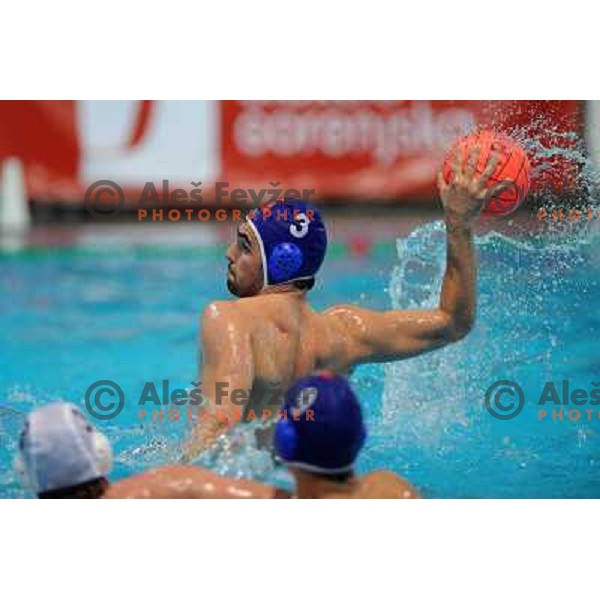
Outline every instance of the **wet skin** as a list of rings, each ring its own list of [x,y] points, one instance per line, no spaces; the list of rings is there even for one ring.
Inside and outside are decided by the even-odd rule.
[[[227,250],[227,286],[237,300],[212,302],[204,311],[201,320],[201,340],[203,363],[200,368],[203,394],[207,397],[211,416],[194,429],[194,434],[186,446],[185,455],[190,459],[213,444],[217,436],[235,424],[241,408],[231,395],[219,394],[217,385],[228,390],[246,390],[249,400],[243,407],[245,418],[251,409],[260,415],[264,409],[277,409],[272,404],[294,380],[318,370],[346,373],[361,363],[397,361],[428,352],[462,339],[471,329],[475,318],[476,296],[476,260],[471,226],[483,207],[487,182],[499,163],[499,155],[493,151],[482,174],[478,174],[475,168],[479,159],[479,148],[474,148],[468,156],[456,155],[450,183],[446,183],[440,172],[438,182],[447,228],[447,264],[438,308],[428,310],[394,310],[379,312],[352,305],[336,305],[322,312],[313,311],[306,294],[289,283],[263,288],[263,275],[259,245],[250,226],[245,222],[238,227],[235,241]]]

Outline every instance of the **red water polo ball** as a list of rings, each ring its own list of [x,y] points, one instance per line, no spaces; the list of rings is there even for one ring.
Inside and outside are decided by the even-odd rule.
[[[497,215],[506,215],[515,211],[524,201],[530,186],[530,164],[526,153],[522,146],[507,135],[488,130],[483,130],[477,133],[459,139],[449,152],[444,162],[443,169],[444,180],[449,183],[451,179],[452,167],[457,152],[462,152],[462,161],[467,161],[471,149],[475,146],[480,146],[480,152],[476,169],[477,173],[482,174],[492,151],[492,146],[497,145],[495,150],[500,156],[500,161],[495,170],[488,181],[488,200],[482,212]]]

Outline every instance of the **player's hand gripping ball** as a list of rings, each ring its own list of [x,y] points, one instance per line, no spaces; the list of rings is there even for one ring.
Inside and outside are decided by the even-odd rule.
[[[525,150],[515,141],[506,135],[487,130],[476,133],[459,139],[449,152],[443,164],[443,176],[446,183],[450,183],[453,164],[456,152],[461,152],[463,161],[467,159],[473,146],[480,146],[480,151],[476,171],[479,175],[483,173],[494,145],[494,150],[501,158],[498,165],[488,181],[488,186],[486,194],[487,200],[483,213],[495,215],[507,215],[515,211],[524,201],[530,186],[530,164]]]

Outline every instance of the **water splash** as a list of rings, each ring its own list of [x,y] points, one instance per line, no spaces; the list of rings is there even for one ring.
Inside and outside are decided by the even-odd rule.
[[[490,231],[475,241],[480,261],[477,326],[467,339],[437,352],[406,361],[386,365],[381,433],[391,445],[414,445],[443,453],[459,438],[470,435],[472,423],[481,417],[483,387],[504,373],[518,371],[523,364],[535,365],[538,377],[552,377],[561,366],[557,362],[564,351],[564,329],[559,322],[573,322],[573,311],[584,310],[589,304],[588,296],[598,290],[594,283],[581,276],[587,266],[599,268],[598,231],[600,172],[587,153],[584,141],[573,131],[565,130],[564,123],[547,123],[542,117],[534,117],[527,126],[493,127],[510,135],[525,147],[532,163],[532,178],[539,190],[528,201],[529,213],[506,221],[489,218],[483,221]],[[418,228],[405,239],[397,239],[399,264],[393,269],[389,289],[392,304],[395,309],[426,309],[438,306],[446,258],[446,237],[444,223],[436,222]],[[595,210],[595,219],[574,221],[566,218],[569,207]],[[541,205],[549,212],[563,208],[565,220],[551,218],[540,224],[537,211]],[[490,123],[500,123],[515,116],[502,107],[502,115],[495,109],[485,116]],[[558,195],[557,190],[577,192],[575,196]],[[557,173],[563,174],[563,181],[557,181]]]
[[[558,114],[552,116],[528,113],[527,124],[514,125],[514,121],[523,120],[522,107],[517,104],[512,105],[504,103],[497,105],[492,102],[484,110],[480,126],[504,133],[516,140],[527,151],[531,166],[531,178],[534,190],[530,194],[527,202],[533,215],[537,218],[537,210],[543,206],[551,216],[553,210],[566,209],[563,220],[549,218],[544,223],[553,234],[586,236],[591,224],[580,221],[570,220],[567,215],[568,209],[577,208],[582,210],[593,209],[597,212],[600,207],[600,167],[589,154],[586,142],[576,130],[576,115],[567,116]],[[597,223],[599,214],[596,214],[591,221]]]
[[[11,465],[17,451],[18,441],[27,413],[36,405],[37,395],[31,386],[15,386],[9,390],[5,403],[0,404],[0,465]],[[22,498],[27,497],[28,493],[21,485],[15,471],[11,468],[0,470],[0,488],[6,489],[6,496],[12,498]]]
[[[260,431],[265,429],[265,425],[257,421],[238,426],[218,439],[214,448],[199,459],[198,464],[210,469],[221,475],[234,478],[266,480],[272,475],[276,467],[272,454],[266,449],[259,447],[257,440],[257,432],[260,436]]]
[[[564,360],[564,328],[573,318],[575,312],[589,306],[588,295],[599,291],[596,283],[580,277],[595,254],[595,237],[581,233],[565,238],[546,232],[536,237],[526,236],[512,237],[493,231],[475,240],[480,266],[478,278],[478,315],[476,327],[465,340],[425,356],[386,365],[382,416],[377,428],[388,445],[433,450],[442,455],[452,450],[452,446],[475,434],[472,425],[480,420],[483,408],[483,392],[491,383],[509,373],[527,375],[525,366],[535,370],[535,377],[551,379]],[[389,289],[393,309],[431,309],[438,305],[446,259],[446,242],[445,225],[435,221],[418,228],[405,239],[397,239],[398,262],[392,273]]]

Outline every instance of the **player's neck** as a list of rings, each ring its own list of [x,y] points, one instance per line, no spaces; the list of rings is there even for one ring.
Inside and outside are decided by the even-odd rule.
[[[299,499],[318,499],[332,497],[346,497],[352,495],[355,487],[355,481],[353,478],[346,482],[340,482],[332,481],[303,472],[294,472],[296,483],[296,494]]]
[[[295,294],[299,297],[304,297],[306,293],[302,290],[300,290],[292,284],[286,283],[288,284],[279,284],[271,285],[267,286],[260,291],[258,295],[283,294]]]

